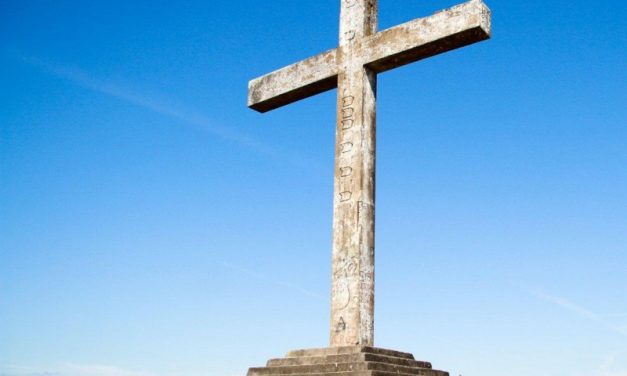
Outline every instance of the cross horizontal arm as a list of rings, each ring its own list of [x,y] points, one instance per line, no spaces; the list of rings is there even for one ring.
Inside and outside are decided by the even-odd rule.
[[[490,38],[491,32],[491,20],[489,8],[480,0],[472,0],[425,18],[417,19],[406,23],[380,32],[364,39],[361,43],[360,50],[365,59],[365,66],[379,73],[426,58]]]
[[[353,51],[354,58],[361,61],[363,65],[377,73],[383,72],[423,59],[490,38],[491,34],[491,16],[489,8],[480,0],[471,0],[467,2],[425,18],[417,19],[354,41],[350,46]],[[333,49],[250,81],[248,95],[248,107],[263,113],[337,87],[337,79],[339,71],[337,57],[339,49]]]
[[[337,86],[338,67],[336,60],[337,50],[334,49],[304,60],[250,81],[248,93],[248,107],[263,113],[334,88]]]

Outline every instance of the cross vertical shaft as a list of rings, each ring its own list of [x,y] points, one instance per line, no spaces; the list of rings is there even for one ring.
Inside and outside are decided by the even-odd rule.
[[[374,229],[375,177],[376,91],[376,73],[364,65],[363,58],[353,43],[377,32],[377,0],[342,0],[340,22],[340,46],[337,53],[338,75],[338,90],[334,182],[331,319],[330,346],[367,345],[372,346],[374,341]]]
[[[337,87],[338,91],[334,180],[331,313],[330,343],[332,347],[347,346],[374,346],[374,267],[376,98],[377,74],[484,40],[491,37],[491,12],[482,0],[470,0],[446,10],[378,32],[377,27],[378,0],[341,0],[340,46],[249,81],[248,106],[257,111],[266,112]]]

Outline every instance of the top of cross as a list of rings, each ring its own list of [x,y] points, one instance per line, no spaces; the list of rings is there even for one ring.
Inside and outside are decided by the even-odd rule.
[[[489,8],[480,0],[472,0],[427,17],[418,19],[363,37],[354,34],[349,30],[344,32],[341,25],[340,41],[344,38],[353,38],[354,42],[351,47],[362,60],[364,65],[378,73],[383,72],[423,59],[490,38],[491,34],[491,16]],[[260,112],[266,112],[336,87],[339,68],[337,58],[338,49],[343,48],[340,42],[340,47],[330,50],[278,70],[250,81],[248,95],[248,107]],[[355,0],[344,0],[348,7],[352,4],[360,4]]]

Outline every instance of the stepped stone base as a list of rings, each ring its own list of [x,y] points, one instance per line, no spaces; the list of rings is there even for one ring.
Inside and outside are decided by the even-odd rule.
[[[359,346],[352,346],[348,347],[337,347],[317,349],[297,350],[289,352],[286,357],[278,359],[270,359],[265,367],[250,368],[246,376],[379,376],[449,376],[448,372],[433,370],[430,363],[415,360],[413,354],[378,348]]]

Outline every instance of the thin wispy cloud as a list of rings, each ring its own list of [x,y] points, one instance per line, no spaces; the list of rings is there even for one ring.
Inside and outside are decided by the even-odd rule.
[[[46,366],[11,366],[0,371],[0,376],[158,376],[156,374],[142,371],[130,370],[108,365],[63,363],[58,365]]]
[[[594,374],[594,376],[627,376],[627,370],[617,370],[616,368],[617,364],[617,360],[624,357],[624,352],[622,355],[618,352],[614,352],[607,356]]]
[[[599,367],[599,372],[604,372],[610,369],[615,362],[616,360],[616,355],[617,354],[613,353],[609,355],[608,355],[603,362]]]
[[[218,264],[225,268],[236,272],[254,279],[274,284],[291,290],[299,293],[306,296],[322,301],[328,300],[320,294],[311,291],[301,287],[295,284],[287,282],[275,280],[267,277],[261,274],[248,269],[225,262],[218,262]]]
[[[575,314],[584,319],[595,322],[608,329],[623,336],[627,337],[627,328],[615,325],[607,320],[604,316],[586,308],[576,304],[565,298],[551,295],[539,290],[526,289],[532,294],[544,300],[562,308]]]
[[[134,105],[169,118],[177,120],[188,126],[207,132],[225,141],[233,143],[267,157],[302,168],[313,169],[319,172],[322,168],[314,161],[306,159],[292,151],[286,151],[259,141],[241,131],[218,124],[208,116],[197,110],[181,104],[171,105],[177,101],[157,95],[147,95],[136,90],[131,89],[119,83],[97,78],[80,68],[60,65],[51,63],[33,56],[27,56],[19,53],[4,51],[5,56],[13,59],[56,77],[67,80],[79,86],[98,93],[103,94]]]

